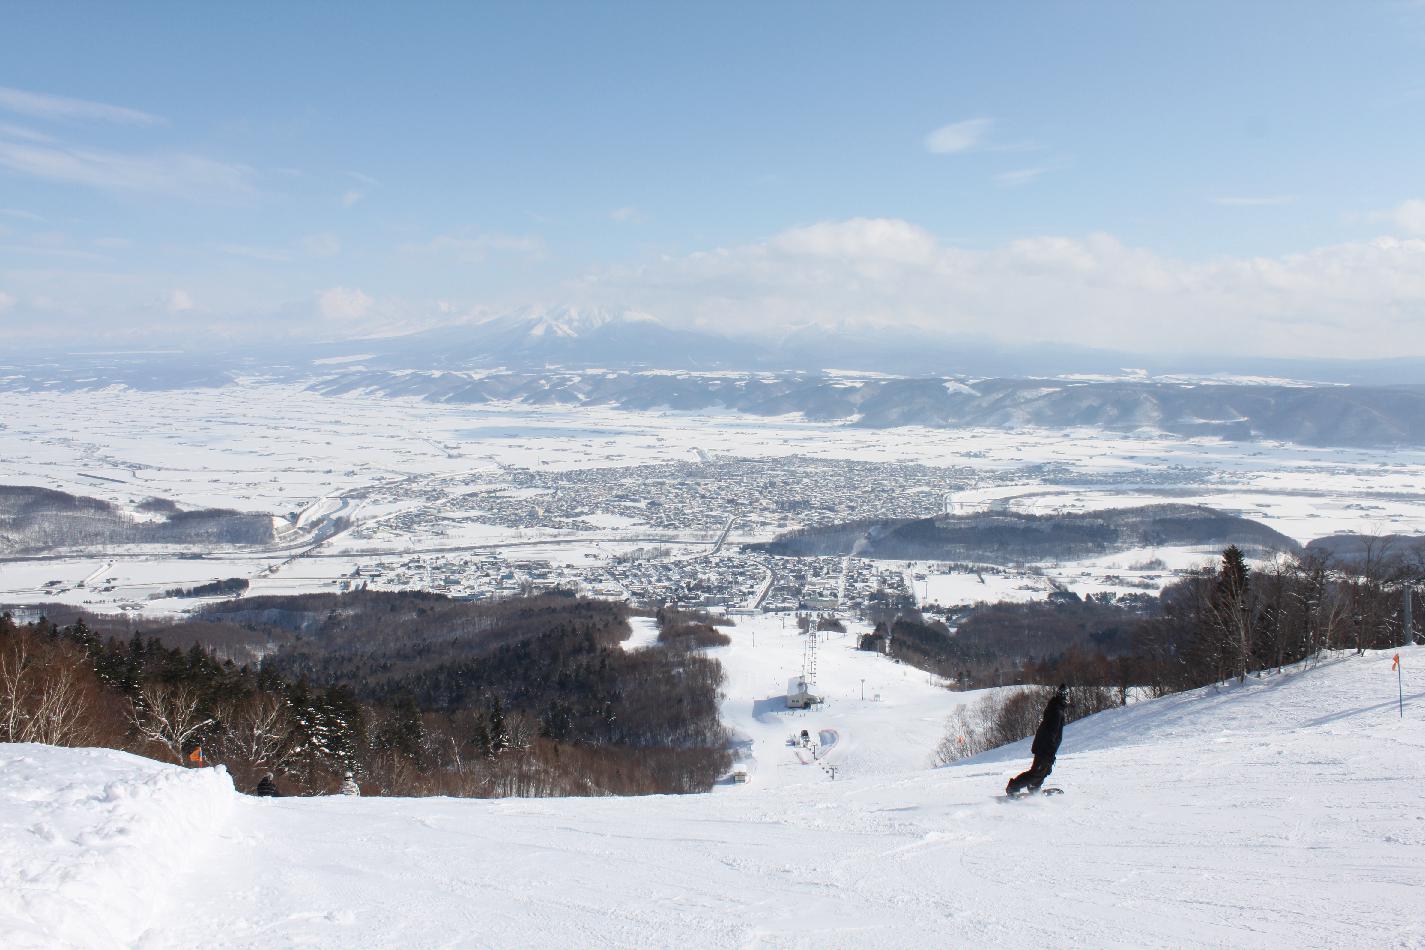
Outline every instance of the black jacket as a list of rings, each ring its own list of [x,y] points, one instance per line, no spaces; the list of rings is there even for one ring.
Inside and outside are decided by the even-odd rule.
[[[1032,755],[1054,757],[1061,742],[1066,702],[1057,693],[1046,706],[1041,723],[1035,735],[1031,749]]]
[[[275,784],[271,779],[264,777],[258,784],[255,791],[256,796],[269,797],[279,797],[279,793]]]

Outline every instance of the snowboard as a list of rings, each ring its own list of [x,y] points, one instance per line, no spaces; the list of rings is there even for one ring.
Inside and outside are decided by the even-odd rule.
[[[1053,787],[1042,787],[1037,793],[1026,791],[1014,794],[1004,794],[996,797],[1001,800],[1005,801],[1030,798],[1036,795],[1051,796],[1060,795],[1064,793],[1063,788]]]

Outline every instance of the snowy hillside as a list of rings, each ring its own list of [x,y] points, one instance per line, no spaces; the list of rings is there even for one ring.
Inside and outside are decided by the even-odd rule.
[[[1007,802],[996,798],[1008,777],[1027,763],[1023,744],[938,771],[924,768],[933,720],[956,701],[916,674],[874,656],[848,652],[834,635],[818,658],[829,706],[811,714],[779,712],[770,700],[799,639],[765,625],[741,628],[723,654],[729,668],[728,718],[751,745],[753,780],[706,796],[543,800],[256,799],[232,794],[222,773],[166,767],[114,752],[0,745],[0,926],[9,946],[268,947],[910,947],[1425,947],[1425,811],[1420,806],[1425,780],[1425,647],[1404,650],[1406,718],[1399,719],[1389,654],[1340,657],[1308,669],[1111,711],[1069,727],[1053,781],[1069,790],[1063,797]],[[840,734],[844,768],[834,781],[783,744],[790,728]]]

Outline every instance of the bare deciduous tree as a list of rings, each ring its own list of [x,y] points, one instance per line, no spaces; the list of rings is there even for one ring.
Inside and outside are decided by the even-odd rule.
[[[136,732],[144,739],[162,746],[171,754],[176,762],[182,763],[185,749],[214,720],[201,714],[201,698],[197,690],[189,686],[169,686],[161,684],[145,684],[140,690],[140,696],[131,704],[130,720]]]
[[[228,706],[218,713],[226,727],[221,742],[223,759],[230,764],[256,771],[278,771],[294,753],[294,735],[292,718],[285,698],[272,694],[255,694]]]
[[[82,745],[93,741],[93,727],[89,714],[94,702],[93,675],[83,656],[58,644],[45,643],[25,631],[17,631],[5,638],[0,648],[0,741],[42,743],[56,745]]]

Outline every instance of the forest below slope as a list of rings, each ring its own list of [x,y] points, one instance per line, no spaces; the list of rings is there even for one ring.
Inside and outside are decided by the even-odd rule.
[[[625,605],[556,594],[474,604],[429,593],[362,593],[243,599],[216,605],[194,620],[165,623],[90,616],[56,606],[37,623],[0,622],[0,740],[109,745],[176,762],[188,761],[198,748],[205,762],[226,764],[242,789],[270,771],[288,794],[334,791],[349,774],[366,793],[467,795],[630,794],[705,791],[729,766],[727,735],[717,716],[722,667],[677,635],[635,652],[621,646],[631,631]],[[263,654],[262,664],[236,661]]]
[[[1279,667],[1332,650],[1379,649],[1418,639],[1425,620],[1425,542],[1367,560],[1334,558],[1314,550],[1251,567],[1240,548],[1227,546],[1216,569],[1196,571],[1165,588],[1158,596],[1106,594],[1081,598],[1067,592],[1039,602],[981,604],[969,610],[922,611],[910,602],[881,605],[874,631],[863,639],[862,648],[886,651],[903,662],[943,675],[965,688],[1001,685],[1069,683],[1102,689],[1122,702],[1132,687],[1160,695]]]

